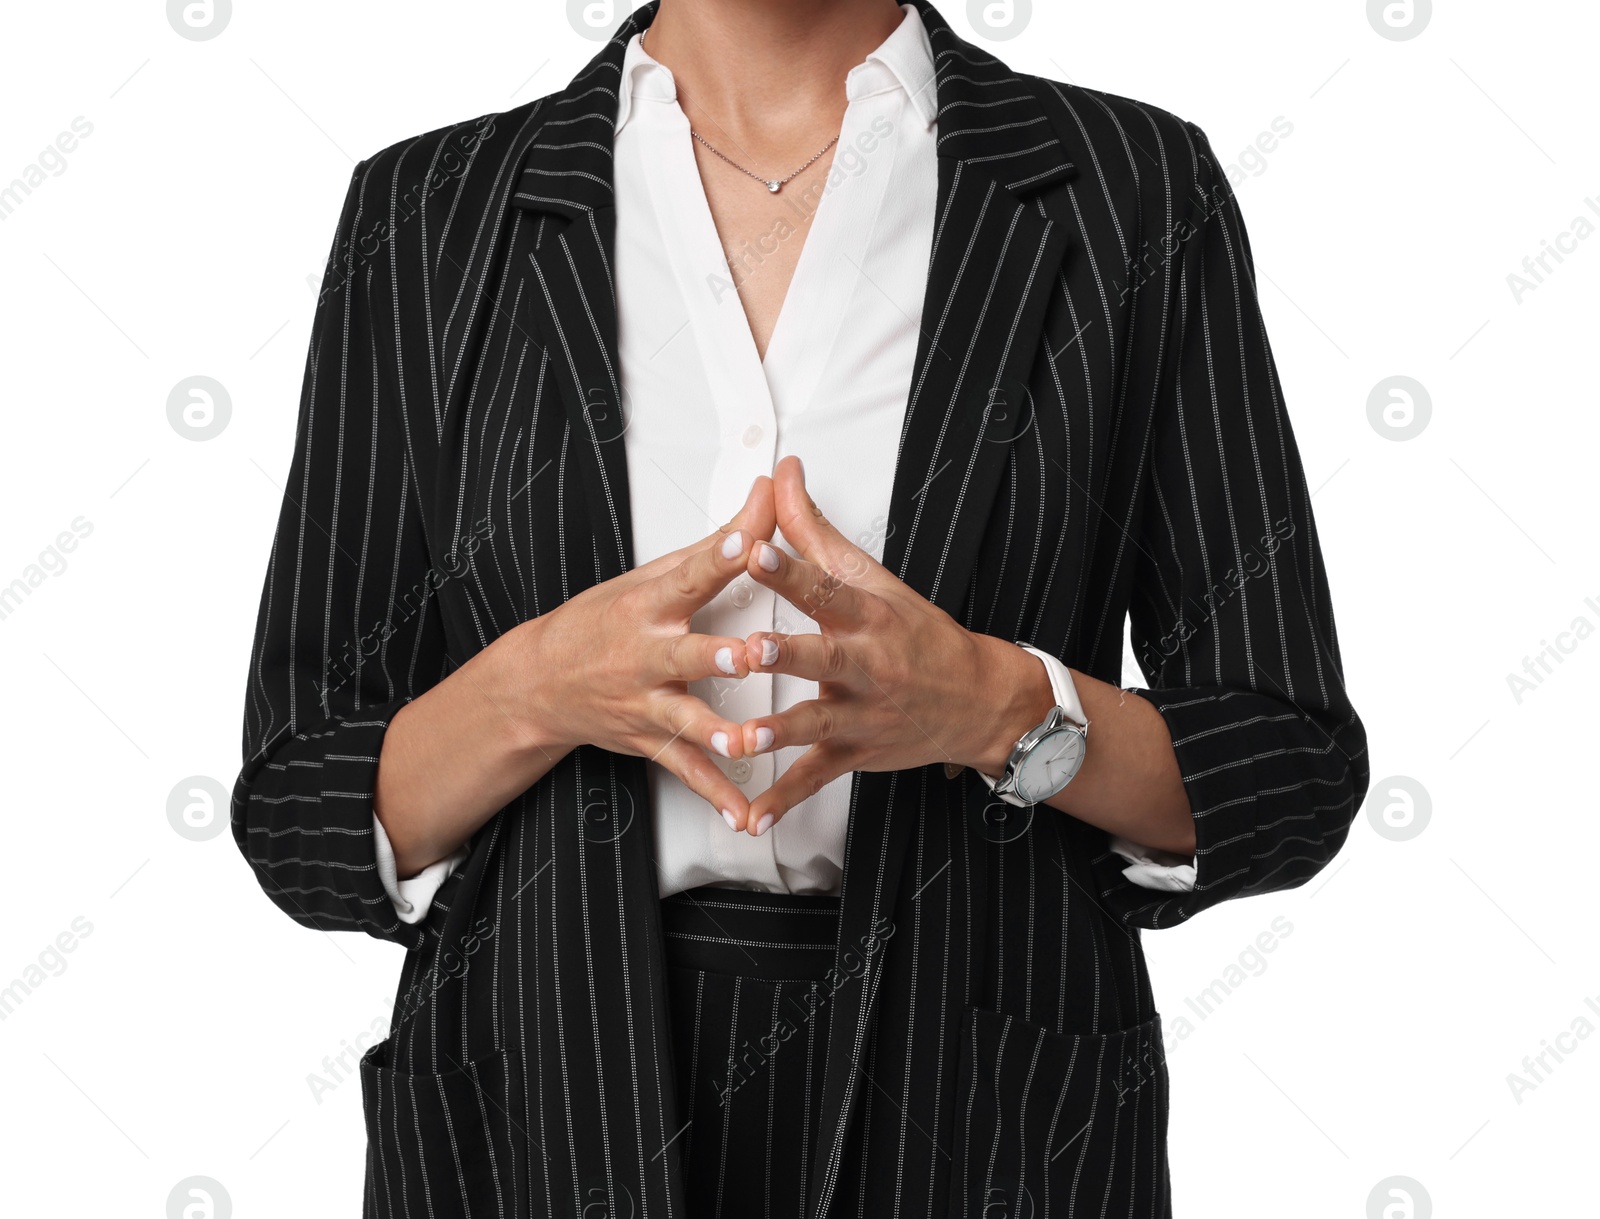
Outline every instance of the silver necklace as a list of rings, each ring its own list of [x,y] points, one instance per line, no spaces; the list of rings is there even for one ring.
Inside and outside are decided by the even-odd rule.
[[[829,151],[839,141],[837,135],[832,139],[814,156],[786,177],[779,179],[768,179],[747,168],[720,151],[701,135],[691,127],[690,135],[713,154],[746,175],[761,183],[773,194],[780,192],[783,186],[797,177]],[[640,44],[643,49],[648,27],[640,34]]]

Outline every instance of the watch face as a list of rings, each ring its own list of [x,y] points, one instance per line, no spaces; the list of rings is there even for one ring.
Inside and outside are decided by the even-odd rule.
[[[1031,803],[1038,803],[1048,799],[1066,786],[1080,768],[1085,752],[1085,736],[1075,728],[1062,728],[1044,737],[1031,748],[1016,770],[1016,787],[1019,796]]]

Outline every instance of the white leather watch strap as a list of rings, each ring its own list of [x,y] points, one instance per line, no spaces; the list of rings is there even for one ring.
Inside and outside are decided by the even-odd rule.
[[[1019,646],[1040,660],[1046,670],[1057,706],[1061,707],[1070,720],[1080,725],[1086,725],[1087,721],[1069,669],[1051,654],[1019,642]],[[992,792],[999,779],[977,771],[979,776]]]
[[[1069,669],[1053,655],[1026,644],[1019,644],[1022,648],[1039,659],[1046,669],[1056,702],[1072,721],[1080,725],[1085,725],[1087,721]]]

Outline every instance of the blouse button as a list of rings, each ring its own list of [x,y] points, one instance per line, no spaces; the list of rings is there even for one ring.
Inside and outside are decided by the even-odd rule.
[[[738,783],[742,784],[749,780],[752,773],[751,763],[745,759],[740,759],[733,762],[729,769],[730,776]]]
[[[735,607],[741,609],[749,607],[754,598],[754,591],[748,582],[741,580],[733,585],[730,591],[730,597]]]
[[[763,429],[756,425],[752,425],[743,432],[742,441],[745,447],[750,448],[756,447],[762,439],[764,434]]]

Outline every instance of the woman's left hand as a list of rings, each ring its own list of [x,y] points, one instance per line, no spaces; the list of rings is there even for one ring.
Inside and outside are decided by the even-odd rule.
[[[777,521],[784,537],[801,557],[793,558],[769,543],[757,542],[749,559],[748,574],[818,622],[821,634],[753,633],[746,642],[749,671],[792,675],[819,683],[818,698],[743,723],[745,755],[802,745],[811,747],[751,804],[741,829],[763,834],[786,812],[836,778],[855,770],[890,771],[938,763],[971,766],[997,776],[1015,741],[1045,717],[1054,701],[1046,672],[1038,660],[1010,642],[968,631],[834,529],[807,493],[800,461],[790,456],[779,463],[774,475]]]

